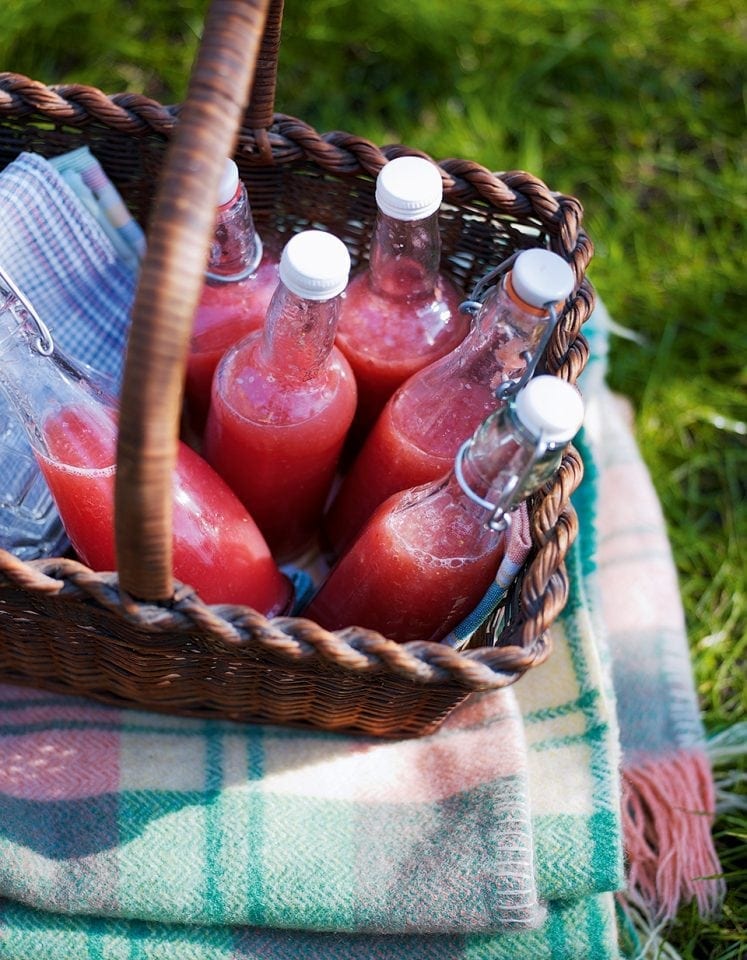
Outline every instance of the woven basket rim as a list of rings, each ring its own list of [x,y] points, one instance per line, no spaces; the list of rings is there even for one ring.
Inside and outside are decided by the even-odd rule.
[[[533,214],[532,203],[526,195],[528,188],[535,193],[536,213],[546,231],[570,216],[578,229],[579,246],[588,246],[587,263],[592,253],[587,234],[580,227],[584,212],[580,201],[573,196],[552,190],[539,178],[521,169],[492,171],[473,160],[451,157],[438,159],[424,151],[399,143],[378,146],[373,141],[349,132],[337,130],[320,133],[311,125],[291,114],[275,112],[270,129],[259,131],[243,125],[238,132],[236,156],[248,165],[257,164],[268,165],[268,158],[262,151],[265,133],[271,147],[270,165],[309,161],[337,176],[363,176],[373,180],[385,162],[403,154],[422,156],[439,165],[444,178],[444,201],[463,204],[472,200],[483,200],[507,213],[526,216]],[[35,114],[44,121],[82,129],[98,122],[108,130],[139,138],[155,134],[169,141],[183,104],[166,105],[140,93],[105,93],[98,88],[83,84],[45,84],[17,72],[0,72],[0,117],[28,121]]]
[[[427,685],[451,682],[474,690],[502,686],[547,657],[549,648],[546,625],[527,641],[519,635],[516,643],[458,651],[437,643],[398,644],[373,631],[348,629],[331,633],[302,618],[277,618],[271,622],[248,608],[208,607],[190,589],[179,587],[170,604],[147,604],[119,594],[115,574],[96,574],[83,565],[63,558],[26,562],[0,552],[0,575],[7,585],[99,605],[104,610],[114,612],[150,634],[176,629],[188,632],[199,629],[238,651],[255,642],[293,663],[317,658],[357,672],[371,674],[385,670]],[[570,259],[579,285],[575,298],[588,313],[594,296],[584,273],[593,249],[581,225],[583,211],[577,199],[550,190],[544,182],[523,171],[493,172],[473,161],[450,158],[437,162],[444,177],[444,203],[463,207],[475,203],[494,207],[503,217],[534,218]],[[126,136],[147,137],[154,134],[167,143],[178,118],[181,105],[165,106],[143,95],[126,93],[107,95],[96,88],[79,84],[46,85],[15,73],[0,73],[0,117],[32,124],[34,117],[63,127],[85,129],[97,125]],[[271,146],[272,165],[310,163],[336,178],[363,177],[372,181],[385,161],[403,154],[429,155],[397,143],[380,148],[364,138],[340,131],[319,134],[301,119],[277,112],[268,132],[240,128],[235,158],[248,167],[268,164],[262,148],[267,141]],[[567,587],[563,559],[575,535],[575,515],[567,498],[580,480],[580,474],[564,488],[565,504],[555,519],[561,543],[555,568],[546,579],[545,591],[553,595],[556,616],[565,601]],[[569,369],[558,374],[575,380],[572,362],[567,361]]]
[[[545,660],[550,652],[550,640],[544,633],[535,639],[531,649],[509,646],[457,650],[438,642],[420,641],[397,643],[374,630],[352,627],[330,632],[302,616],[280,616],[269,619],[250,607],[235,605],[208,605],[202,601],[192,588],[176,581],[174,599],[167,603],[146,603],[121,593],[116,572],[97,572],[71,558],[46,558],[27,562],[0,548],[0,588],[18,588],[32,594],[83,603],[130,623],[144,645],[152,637],[155,652],[159,635],[178,633],[189,638],[193,645],[214,651],[216,642],[231,656],[251,656],[258,648],[290,664],[314,661],[362,675],[389,673],[426,685],[457,684],[471,690],[497,688],[512,682],[525,670]]]

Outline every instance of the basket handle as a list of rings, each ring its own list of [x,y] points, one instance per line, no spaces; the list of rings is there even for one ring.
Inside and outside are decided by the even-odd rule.
[[[148,235],[148,248],[135,298],[122,390],[115,487],[115,533],[120,586],[123,591],[142,600],[165,601],[173,596],[172,555],[172,474],[176,461],[181,400],[192,322],[200,293],[214,221],[216,199],[225,157],[233,154],[239,128],[248,98],[270,0],[212,0],[205,22],[203,38],[189,82],[186,100],[166,155]]]
[[[259,154],[263,162],[272,163],[272,151],[268,135],[268,131],[273,122],[275,102],[284,0],[270,0],[260,48],[257,59],[251,95],[244,121],[244,126],[253,133]]]

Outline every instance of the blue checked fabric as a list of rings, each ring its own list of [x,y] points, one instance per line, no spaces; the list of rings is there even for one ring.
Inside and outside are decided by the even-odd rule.
[[[105,229],[53,165],[40,156],[24,152],[0,173],[0,266],[28,299],[65,353],[103,373],[110,388],[116,391],[123,366],[130,312],[136,285],[136,267],[132,257],[128,262],[118,254]],[[50,494],[44,482],[20,422],[5,395],[0,390],[0,545],[27,560],[43,555],[56,555],[64,551],[67,541]]]

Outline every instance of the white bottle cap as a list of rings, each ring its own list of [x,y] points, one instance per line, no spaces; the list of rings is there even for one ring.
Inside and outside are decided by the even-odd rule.
[[[511,272],[511,281],[515,292],[519,298],[532,306],[542,307],[549,303],[557,303],[565,300],[574,288],[574,274],[569,264],[558,255],[550,251],[538,248],[521,251],[514,263]]]
[[[344,291],[347,285],[351,263],[349,254],[343,242],[331,233],[319,230],[308,230],[297,234],[288,241],[282,252],[279,268],[280,279],[291,292],[306,299],[321,301],[331,299]]]
[[[393,159],[386,163],[379,173],[376,182],[376,202],[382,213],[396,219],[406,221],[424,219],[438,210],[442,201],[443,187],[441,175],[438,168],[432,161],[416,156],[406,156]]]
[[[221,206],[233,199],[239,184],[239,174],[237,164],[230,158],[226,158],[219,186],[218,194],[217,205]]]
[[[514,402],[516,415],[529,432],[537,437],[541,434],[546,441],[558,444],[565,444],[573,438],[581,426],[584,416],[584,406],[580,392],[576,387],[554,376],[542,375],[530,379],[528,383],[517,395]]]

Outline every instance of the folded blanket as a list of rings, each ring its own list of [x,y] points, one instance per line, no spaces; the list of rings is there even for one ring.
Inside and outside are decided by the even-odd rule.
[[[422,935],[404,937],[376,934],[371,935],[151,923],[44,914],[14,903],[0,901],[0,958],[11,960],[82,960],[86,958],[154,960],[403,960],[512,960],[525,957],[535,960],[602,960],[616,956],[616,921],[613,897],[608,894],[571,901],[556,901],[550,905],[547,921],[541,929],[502,937],[474,934],[450,937]]]
[[[580,442],[588,470],[575,501],[582,531],[568,558],[571,599],[553,630],[554,654],[508,690],[470,697],[435,734],[413,741],[380,742],[373,739],[149,715],[6,686],[0,689],[0,898],[0,958],[116,957],[221,958],[470,958],[615,958],[618,954],[613,892],[624,886],[619,742],[628,743],[630,712],[618,710],[608,638],[618,637],[616,618],[652,606],[651,592],[660,597],[656,570],[631,591],[622,579],[600,576],[601,543],[609,566],[617,543],[628,552],[623,536],[607,536],[620,514],[601,505],[602,496],[636,500],[643,467],[611,476],[608,441],[620,448],[614,431],[594,432],[593,394],[609,403],[592,363],[589,384],[592,419]],[[652,690],[651,661],[624,658],[630,689]],[[654,855],[659,866],[679,856],[678,876],[694,884],[692,868],[660,835]],[[690,815],[684,830],[696,820],[698,843],[707,817]],[[666,686],[675,673],[653,667],[657,680]],[[688,677],[686,653],[676,682]],[[626,524],[639,522],[634,512],[623,512]],[[612,601],[625,589],[626,609]],[[686,707],[697,725],[694,700]],[[688,896],[681,883],[673,899]]]
[[[19,954],[26,930],[49,919],[62,950],[73,950],[71,937],[100,938],[110,917],[115,937],[141,936],[143,927],[120,920],[148,922],[151,938],[182,936],[175,924],[199,925],[206,945],[221,936],[239,956],[259,956],[277,936],[288,956],[305,954],[311,930],[331,934],[319,940],[319,956],[355,949],[370,956],[543,956],[564,943],[569,956],[609,956],[616,956],[611,902],[596,895],[622,886],[616,724],[601,668],[578,552],[570,561],[574,600],[554,631],[556,649],[549,664],[522,680],[523,719],[516,707],[518,687],[470,698],[432,737],[395,742],[173,718],[117,710],[67,698],[6,687],[1,697],[0,893],[8,899],[3,916],[5,938]],[[37,929],[27,942],[43,943]],[[528,795],[530,778],[541,786]]]
[[[0,890],[30,905],[67,912],[129,917],[148,920],[376,931],[496,929],[531,926],[537,923],[537,896],[533,878],[532,838],[526,788],[526,758],[519,714],[510,690],[479,697],[453,715],[438,736],[394,743],[125,712],[38,693],[2,688],[3,762],[0,766]]]

